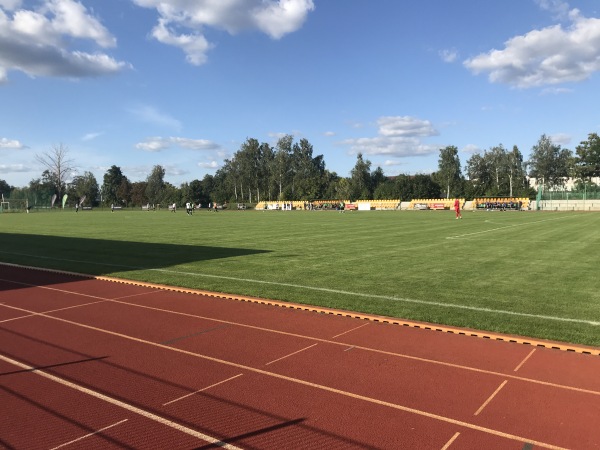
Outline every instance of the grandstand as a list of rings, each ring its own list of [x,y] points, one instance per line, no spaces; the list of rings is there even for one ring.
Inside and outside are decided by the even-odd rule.
[[[483,197],[474,199],[472,205],[473,209],[480,210],[528,210],[530,201],[528,198],[508,197]]]
[[[445,198],[443,199],[413,199],[409,204],[407,209],[428,209],[437,210],[452,209],[454,206],[455,198]],[[465,198],[459,199],[461,208],[464,208],[465,204]]]

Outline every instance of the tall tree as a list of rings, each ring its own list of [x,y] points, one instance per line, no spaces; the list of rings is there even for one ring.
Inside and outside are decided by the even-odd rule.
[[[107,204],[122,204],[123,197],[119,195],[119,190],[123,182],[127,178],[123,174],[120,167],[113,165],[105,172],[103,179],[102,191],[103,201]]]
[[[560,145],[554,145],[549,137],[543,134],[540,138],[537,144],[532,147],[531,155],[528,164],[530,168],[530,176],[535,177],[540,185],[550,188],[562,186],[569,173],[569,163],[572,154],[570,150],[562,149]]]
[[[576,148],[576,162],[575,160],[577,177],[584,181],[589,182],[594,177],[600,177],[600,136],[596,133],[590,133],[587,140],[580,143]]]
[[[147,204],[149,200],[146,194],[148,182],[144,181],[139,182],[135,182],[131,184],[131,197],[130,206],[139,206]]]
[[[152,170],[151,174],[147,178],[146,183],[146,189],[145,191],[146,197],[151,204],[155,204],[160,203],[165,185],[164,179],[165,173],[165,169],[160,165],[155,165]]]
[[[51,150],[35,156],[36,160],[45,167],[48,174],[48,177],[59,199],[65,191],[67,182],[75,170],[74,161],[68,157],[69,150],[63,143],[53,146]]]
[[[523,157],[517,146],[514,144],[512,151],[507,154],[507,174],[509,181],[509,191],[508,196],[513,197],[517,192],[517,195],[524,195],[528,188],[528,183],[526,179],[525,167]]]
[[[87,171],[83,175],[74,177],[69,188],[69,196],[75,197],[78,201],[85,196],[86,200],[85,203],[90,204],[94,206],[97,205],[97,201],[99,196],[99,186],[95,177],[91,172]]]
[[[467,187],[469,187],[468,192],[469,195],[474,198],[489,195],[489,191],[491,184],[492,177],[490,172],[488,159],[483,155],[476,153],[468,159],[466,166],[466,171],[468,179]]]
[[[293,145],[292,159],[293,169],[293,200],[309,200],[318,198],[324,187],[324,179],[325,165],[322,154],[313,158],[313,146],[305,139],[301,139],[300,142]]]
[[[6,198],[8,198],[10,195],[11,190],[12,192],[12,188],[5,180],[1,180],[0,178],[0,194],[1,194]]]
[[[367,199],[371,198],[371,161],[363,159],[362,153],[358,153],[356,163],[354,167],[351,171],[350,184],[350,190],[351,200]]]
[[[292,150],[293,136],[289,135],[285,135],[278,140],[275,149],[275,154],[272,163],[272,170],[271,170],[278,188],[278,200],[286,200],[284,193],[284,189],[289,179],[291,171],[290,162]]]
[[[453,146],[448,146],[440,150],[438,165],[439,169],[436,175],[439,180],[439,184],[442,185],[445,191],[446,198],[450,198],[451,196],[460,196],[462,185],[462,177],[460,160],[459,160],[457,147]]]

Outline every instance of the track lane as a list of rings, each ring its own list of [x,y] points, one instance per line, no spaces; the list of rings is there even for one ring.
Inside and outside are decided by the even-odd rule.
[[[162,349],[166,347],[165,349],[169,355],[167,361],[173,356],[172,352],[178,353],[176,349],[170,347],[177,347],[185,350],[190,354],[200,350],[213,349],[215,355],[219,355],[222,357],[227,347],[237,345],[231,352],[230,356],[232,360],[228,362],[233,364],[225,364],[232,368],[243,369],[243,365],[247,364],[248,370],[263,366],[265,360],[271,361],[275,354],[287,355],[295,349],[300,349],[312,344],[306,340],[323,340],[328,342],[318,342],[318,345],[312,348],[275,363],[268,366],[269,371],[281,375],[280,371],[284,371],[284,365],[288,367],[285,370],[290,370],[290,374],[303,373],[310,364],[310,357],[316,349],[323,350],[326,346],[329,350],[325,352],[323,361],[318,357],[312,356],[312,366],[319,367],[326,371],[328,362],[330,367],[337,367],[343,372],[352,371],[352,366],[348,366],[340,365],[342,360],[331,359],[331,355],[336,354],[347,353],[341,357],[343,358],[352,353],[352,360],[361,352],[369,355],[366,361],[359,362],[359,372],[364,369],[362,367],[369,364],[372,366],[378,364],[382,368],[381,372],[400,373],[402,369],[407,370],[407,366],[410,366],[417,376],[423,378],[422,374],[433,369],[429,368],[424,372],[421,365],[424,367],[434,365],[432,362],[415,360],[409,360],[411,364],[407,364],[407,360],[402,360],[404,364],[400,364],[399,368],[394,366],[400,358],[394,357],[394,355],[387,355],[383,352],[374,352],[369,350],[367,346],[373,346],[375,349],[388,348],[384,346],[384,342],[400,342],[405,343],[407,338],[407,334],[400,334],[391,339],[380,339],[379,342],[375,339],[369,343],[368,338],[363,342],[366,349],[356,348],[346,351],[340,346],[347,344],[351,347],[354,339],[361,340],[357,337],[364,332],[377,334],[377,331],[383,330],[394,329],[405,331],[406,327],[372,324],[365,326],[358,321],[344,317],[340,317],[323,315],[317,315],[313,313],[292,310],[269,306],[227,301],[228,300],[211,298],[205,299],[202,297],[185,294],[168,292],[157,295],[146,287],[142,287],[138,292],[128,285],[127,293],[113,292],[112,288],[106,286],[102,287],[102,283],[94,279],[93,287],[78,280],[73,286],[67,282],[62,284],[58,289],[53,291],[55,294],[61,291],[72,290],[71,295],[76,290],[86,286],[81,299],[81,305],[91,300],[90,296],[98,296],[100,303],[90,304],[77,308],[73,307],[67,310],[58,311],[51,314],[53,316],[75,319],[86,321],[90,324],[102,325],[108,331],[115,333],[117,332],[110,329],[125,331],[129,329],[132,333],[131,338],[142,339],[141,337],[148,338],[148,345],[152,344],[154,349],[150,353],[157,353],[156,347]],[[268,385],[275,381],[280,382],[283,380],[283,384],[288,384],[292,381],[295,390],[298,385],[312,392],[315,387],[319,390],[324,391],[320,386],[325,387],[324,393],[320,391],[319,396],[331,394],[334,402],[340,402],[340,397],[346,399],[359,399],[364,405],[360,407],[363,411],[365,402],[369,405],[376,405],[376,409],[387,410],[390,415],[390,405],[386,405],[386,402],[395,405],[396,403],[386,400],[382,400],[381,403],[372,402],[368,399],[378,400],[378,394],[377,389],[368,390],[368,385],[359,388],[364,389],[368,395],[358,394],[352,389],[348,390],[340,389],[334,384],[338,382],[333,375],[329,374],[329,377],[334,379],[329,381],[331,385],[324,385],[311,381],[306,382],[304,378],[296,378],[286,375],[279,377],[271,375],[261,369],[252,371],[251,375],[267,375],[267,381],[262,380],[260,384]],[[83,336],[88,333],[82,333],[73,330],[72,326],[65,322],[61,323],[65,326],[65,331],[56,333],[52,336],[43,333],[36,335],[40,328],[48,327],[52,328],[52,326],[45,325],[41,326],[39,320],[45,323],[46,319],[52,321],[57,319],[48,319],[41,316],[36,317],[30,317],[12,321],[10,323],[10,327],[14,326],[17,322],[19,327],[28,322],[36,325],[30,328],[23,334],[32,333],[40,343],[46,343],[50,342],[56,347],[62,345],[71,351],[75,348],[79,349],[75,354],[70,354],[71,358],[77,356],[82,357],[77,352],[87,354],[87,356],[92,356],[99,357],[100,353],[94,353],[94,355],[89,355],[89,350],[94,348],[94,342],[98,340],[97,335],[95,339],[92,332],[88,338]],[[244,305],[244,310],[248,311],[252,308],[260,312],[252,314],[247,314],[244,316],[249,318],[246,323],[234,324],[229,323],[231,326],[214,329],[214,320],[226,320],[221,318],[219,319],[214,318],[210,319],[204,318],[176,315],[162,311],[150,310],[144,307],[144,312],[140,313],[141,308],[135,308],[135,302],[147,306],[150,304],[155,306],[159,305],[166,306],[169,304],[175,309],[188,310],[196,308],[194,315],[207,315],[207,311],[196,309],[201,305],[210,304],[212,309],[225,310],[225,313],[221,312],[221,314],[227,314],[229,309],[234,310],[236,305]],[[456,444],[462,441],[467,442],[474,435],[481,434],[494,443],[498,438],[501,442],[507,440],[499,434],[497,435],[479,431],[475,421],[468,422],[464,422],[453,417],[447,417],[450,421],[440,421],[447,425],[442,426],[439,419],[433,419],[437,425],[425,424],[424,428],[430,428],[433,426],[444,429],[442,433],[434,439],[437,446],[429,446],[424,444],[426,440],[421,441],[422,446],[417,445],[417,441],[414,441],[416,448],[441,448],[454,436],[457,431],[461,434],[455,439]],[[139,360],[143,361],[145,359],[139,357],[139,352],[144,353],[144,350],[132,348],[136,346],[123,345],[122,339],[114,334],[110,334],[117,339],[113,343],[109,338],[110,344],[118,348],[125,347],[127,354],[135,354],[136,361],[132,361],[130,369],[138,371],[143,379],[150,374],[158,380],[171,378],[177,370],[171,370],[171,372],[165,367],[159,370],[156,369],[161,367],[160,358],[155,355],[150,356],[146,362],[140,364]],[[493,345],[491,350],[486,354],[482,352],[483,355],[484,367],[497,367],[502,366],[500,369],[514,372],[515,367],[524,359],[531,350],[530,347],[495,342],[492,344],[498,344],[505,347],[501,348],[503,350],[508,347],[515,347],[520,349],[509,356],[511,357],[497,366],[494,366],[495,362],[490,366],[486,366],[494,357],[498,357],[501,351],[497,355]],[[23,300],[16,297],[20,295],[14,295],[20,292],[26,293],[25,297],[31,302],[36,303],[32,295],[32,291],[26,291],[27,288],[22,287],[17,289],[0,289],[0,303],[18,303]],[[85,371],[79,374],[80,369],[84,365],[68,364],[52,369],[57,372],[63,372],[72,376],[81,377],[81,381],[89,380],[91,375]],[[301,426],[298,418],[292,418],[285,416],[283,421],[279,420],[279,424],[287,423],[287,426],[281,425],[281,429],[288,428],[288,431],[294,427],[307,427],[313,431],[318,429],[314,427],[311,421],[313,417],[303,418]],[[234,388],[234,383],[238,383],[250,379],[249,374],[245,374],[237,378],[231,383],[224,383],[217,389],[221,389],[225,393],[229,392],[231,395],[235,396],[239,394],[239,389]],[[192,380],[187,380],[190,381],[189,385],[182,385],[169,388],[164,391],[170,394],[184,395],[200,387],[193,385]],[[227,332],[231,332],[234,328],[236,329],[227,346],[218,349],[217,345],[219,340],[217,339],[211,343],[209,340],[203,339],[208,336],[215,337],[219,334],[225,335]],[[388,398],[395,388],[388,383],[385,379],[372,379],[372,385],[379,385],[380,387],[382,398]],[[536,351],[519,369],[519,375],[523,375],[526,371],[532,362],[538,360],[538,354],[544,356],[553,352],[542,348],[543,352]],[[166,388],[159,383],[157,384],[161,387],[155,386],[151,383],[145,384],[141,381],[140,393],[146,392],[159,391]],[[474,398],[486,397],[490,393],[487,389],[488,385],[481,382],[478,375],[473,382],[481,386],[480,390]],[[444,406],[449,410],[440,409],[440,412],[450,415],[455,414],[455,417],[465,417],[469,416],[459,408],[455,411],[450,410],[454,405]],[[452,383],[452,376],[442,376],[442,387],[440,392],[445,391],[452,392],[452,386],[449,387],[448,382]],[[408,382],[412,384],[416,399],[419,397],[418,392],[423,392],[423,385],[417,387],[421,381],[407,378]],[[48,298],[42,294],[35,293],[35,296],[39,297],[40,302],[36,305],[41,308],[37,311],[43,311],[43,307],[47,307]],[[455,344],[456,349],[449,352],[452,356],[452,360],[456,361],[460,360],[455,358],[461,358],[459,348],[462,346]],[[515,443],[513,438],[503,442],[504,446],[497,445],[493,445],[489,448],[509,448]],[[482,413],[482,416],[490,410],[488,408],[495,404],[497,400],[501,400],[504,393],[504,389],[485,409]],[[120,378],[119,371],[114,368],[105,373],[106,377]],[[119,298],[123,298],[127,296],[128,305],[120,303],[118,304],[108,301],[104,302],[103,300],[107,300]],[[585,381],[587,378],[580,376],[577,382],[587,387],[594,386],[594,382]],[[35,358],[39,358],[41,363],[45,359],[40,356],[39,349],[31,349],[31,358],[35,354]],[[54,353],[55,359],[64,360],[65,352],[68,353],[67,349],[62,352]],[[589,360],[590,356],[584,355],[574,355],[554,351],[554,353],[566,356],[578,356]],[[317,331],[311,321],[312,318],[318,318],[317,322],[325,327],[320,328]],[[405,409],[398,410],[414,418],[415,414],[405,405]],[[274,312],[275,319],[269,330],[268,326],[268,316]],[[124,384],[135,385],[140,384],[140,381],[134,377]],[[247,349],[253,349],[251,348],[267,349],[266,353],[271,352],[272,354],[266,354],[260,351],[253,353]],[[432,385],[438,383],[432,377],[436,375],[428,375],[424,377],[429,376],[429,383],[424,383],[424,385]],[[186,353],[182,353],[182,360],[185,367],[189,366],[189,358],[185,357]],[[193,332],[197,324],[203,325],[200,330],[210,330],[205,333],[199,332]],[[442,366],[444,371],[452,372],[459,369],[448,366]],[[411,331],[420,331],[424,333],[436,334],[440,336],[447,336],[443,334],[422,330],[417,330],[411,329]],[[268,430],[272,433],[277,433],[278,428],[278,424],[272,424],[273,429]],[[0,316],[9,314],[6,309],[0,306]],[[497,376],[489,373],[484,373],[482,378],[489,377],[493,378]],[[203,328],[209,322],[213,322],[213,331],[209,328]],[[188,400],[194,400],[205,397],[191,395]],[[73,346],[73,335],[77,335],[77,345]],[[213,361],[219,367],[218,372],[222,371],[221,363],[217,361]],[[471,339],[479,344],[487,342],[479,339]],[[105,369],[105,361],[97,361],[97,363]],[[246,341],[246,349],[239,344],[241,340]],[[470,338],[463,336],[448,336],[464,339],[465,341]],[[119,364],[125,364],[127,358],[123,356]],[[169,315],[176,316],[178,319],[164,319]],[[0,324],[0,327],[9,327],[9,322]],[[249,395],[253,397],[257,395],[249,388]],[[11,291],[12,295],[8,296],[1,295],[7,291]],[[319,376],[323,377],[323,374],[314,374],[315,380],[319,379]],[[553,393],[556,387],[546,386],[544,388],[550,389]],[[243,319],[242,315],[238,315],[234,318],[239,321]],[[158,402],[159,398],[154,398],[151,402],[153,405]],[[250,435],[242,438],[242,440],[254,439]],[[473,356],[472,351],[468,356],[473,360],[478,359]],[[218,383],[218,379],[223,380],[223,376],[217,377],[213,381]],[[100,381],[94,381],[100,384],[97,386],[107,388]],[[299,331],[307,331],[307,335],[299,335]],[[458,431],[453,421],[458,422],[460,430]],[[110,311],[111,307],[113,311],[112,318],[110,314],[104,310]],[[340,382],[339,387],[345,387],[344,383],[348,381]],[[109,388],[118,392],[120,388],[115,388],[114,386]],[[180,332],[178,336],[173,337],[174,331]],[[357,377],[359,373],[355,369],[353,375]],[[99,326],[97,331],[103,332],[104,329]],[[334,343],[334,340],[341,340],[343,338],[344,342],[340,342]],[[46,352],[52,354],[56,349],[54,350],[46,350]],[[589,438],[594,439],[597,437],[592,433]],[[201,365],[204,366],[207,360],[205,357]],[[451,399],[444,402],[449,404],[454,401]],[[311,322],[311,325],[304,326],[301,324]],[[127,395],[132,395],[137,398],[135,393],[127,393]],[[308,358],[308,362],[303,362],[302,358]],[[51,286],[57,289],[57,282]],[[396,349],[406,351],[406,347]],[[353,394],[349,396],[343,394],[345,392]],[[414,419],[417,420],[423,420],[423,416],[416,415],[422,419]],[[361,372],[360,374],[368,377],[369,373],[364,374]],[[294,322],[293,327],[286,324]],[[458,383],[459,378],[455,378],[454,382]],[[427,411],[426,412],[431,415],[437,414]],[[335,339],[336,334],[343,334]],[[169,346],[161,343],[170,342]],[[149,303],[145,303],[148,299],[152,299]],[[138,325],[146,323],[146,327]],[[585,394],[585,398],[589,398],[589,394]],[[509,440],[511,442],[508,447],[506,445]],[[23,352],[27,353],[26,345]],[[531,383],[523,382],[525,386]],[[238,433],[238,437],[243,435],[243,433]],[[229,314],[229,318],[231,319],[233,314]],[[134,323],[133,316],[138,323]],[[170,336],[170,340],[163,340]],[[417,370],[412,367],[421,367]],[[530,370],[533,376],[535,371]],[[188,298],[193,296],[193,301]],[[384,446],[379,448],[387,448],[384,443]],[[127,322],[129,322],[129,328],[127,328]],[[328,327],[328,323],[334,324]],[[143,346],[143,342],[137,342]],[[394,360],[391,364],[388,360]],[[326,373],[324,379],[328,379]],[[474,399],[471,403],[477,403]],[[256,448],[268,448],[270,447],[258,447]],[[507,386],[511,385],[512,379]],[[4,347],[4,336],[2,342]],[[302,382],[297,383],[295,379]],[[434,371],[439,370],[438,366]],[[117,310],[116,319],[114,317]],[[430,348],[426,344],[424,347]],[[526,352],[521,350],[526,348]],[[524,444],[517,448],[522,448]],[[312,396],[316,395],[313,391]],[[343,415],[344,410],[340,411]],[[469,427],[470,424],[476,425]],[[101,293],[104,288],[104,294]],[[586,367],[583,365],[577,367]],[[237,370],[231,370],[232,373]],[[203,384],[205,387],[209,384]],[[221,394],[220,399],[221,397],[226,394]],[[158,329],[154,328],[159,325]],[[101,339],[105,340],[106,336]],[[97,350],[103,349],[98,347]],[[187,298],[184,302],[183,298]],[[69,341],[69,333],[71,339]],[[56,339],[58,335],[60,339]],[[149,352],[146,348],[145,352]],[[167,351],[171,348],[171,352]],[[573,394],[569,391],[569,395]],[[138,397],[142,397],[141,393]],[[168,397],[166,394],[162,396]],[[464,411],[468,409],[464,407]],[[216,359],[216,356],[211,357]],[[495,423],[492,420],[491,424]],[[240,333],[244,331],[247,333]],[[485,396],[483,395],[485,390]]]

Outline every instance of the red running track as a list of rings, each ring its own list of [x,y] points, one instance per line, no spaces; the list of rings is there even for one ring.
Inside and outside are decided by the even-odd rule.
[[[584,354],[397,325],[252,302],[3,265],[0,267],[0,448],[21,449],[169,448],[320,449],[469,449],[600,448],[600,349],[588,348]]]

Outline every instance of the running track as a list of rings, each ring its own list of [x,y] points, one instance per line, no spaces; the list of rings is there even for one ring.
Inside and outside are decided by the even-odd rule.
[[[316,312],[306,307],[280,307],[277,303],[211,295],[17,267],[0,264],[0,448],[21,449],[200,448],[289,449],[472,449],[600,448],[600,349],[575,347],[527,345],[517,338],[496,336],[486,340],[449,327],[437,332],[422,324],[393,324],[379,318],[326,311]]]

